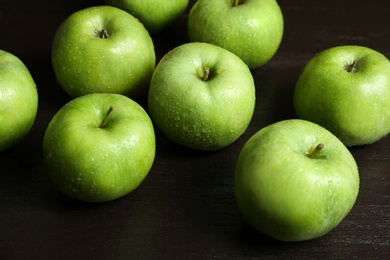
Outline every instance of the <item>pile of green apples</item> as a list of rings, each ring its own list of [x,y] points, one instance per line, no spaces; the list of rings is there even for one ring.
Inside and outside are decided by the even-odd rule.
[[[244,133],[251,121],[255,109],[256,89],[251,70],[256,70],[272,59],[281,44],[284,28],[283,13],[276,0],[199,0],[191,7],[188,18],[188,35],[190,41],[169,51],[157,64],[152,35],[163,31],[167,26],[180,17],[189,5],[189,0],[106,0],[107,5],[90,7],[73,13],[57,28],[52,47],[52,63],[58,83],[72,99],[57,112],[47,127],[43,142],[43,156],[50,178],[58,189],[69,197],[89,202],[106,202],[125,196],[140,185],[151,169],[156,153],[155,126],[174,143],[193,149],[207,151],[222,149],[235,141]],[[356,162],[347,147],[372,144],[390,133],[390,61],[383,55],[364,46],[337,46],[316,54],[306,65],[297,81],[293,98],[297,118],[274,123],[261,129],[246,142],[237,158],[234,186],[238,208],[246,222],[253,227],[274,238],[285,241],[301,241],[321,237],[337,226],[353,207],[359,191],[359,175]],[[38,103],[37,89],[29,71],[17,57],[0,50],[0,151],[6,150],[15,145],[28,134],[35,119]],[[143,108],[136,100],[147,96],[147,109]]]

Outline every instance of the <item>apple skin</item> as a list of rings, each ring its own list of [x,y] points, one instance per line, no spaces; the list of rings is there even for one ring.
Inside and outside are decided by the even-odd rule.
[[[189,4],[189,0],[123,0],[108,0],[104,1],[109,5],[117,7],[128,12],[140,20],[140,22],[144,24],[145,28],[149,31],[150,34],[155,34],[163,30],[182,15]]]
[[[88,202],[104,202],[120,198],[137,188],[148,174],[154,161],[156,147],[154,131],[151,120],[143,108],[132,100],[120,94],[104,93],[97,93],[82,96],[69,102],[58,111],[49,124],[44,136],[43,145],[43,158],[50,178],[59,191],[72,198]],[[101,127],[108,110],[113,105],[114,109],[107,118],[106,125]]]
[[[233,6],[233,0],[198,0],[190,10],[188,21],[188,33],[190,41],[208,42],[222,47],[234,53],[238,56],[248,65],[250,69],[255,69],[261,67],[271,59],[279,48],[282,40],[284,28],[283,14],[278,4],[275,0],[242,0],[238,6]]]
[[[327,130],[318,125],[308,121],[297,119],[289,119],[272,124],[260,130],[249,139],[240,152],[235,171],[234,183],[236,199],[239,209],[243,217],[250,226],[278,240],[285,241],[302,241],[316,238],[324,235],[336,227],[351,210],[356,200],[359,190],[359,175],[356,163],[352,155],[339,139]],[[325,146],[316,153],[310,153],[311,149],[321,143]],[[311,159],[307,154],[312,154]]]
[[[323,51],[313,57],[306,65],[296,84],[293,100],[296,113],[299,117],[316,123],[328,129],[334,134],[347,146],[364,145],[373,143],[390,133],[390,62],[385,56],[378,52],[369,48],[361,46],[337,46]],[[348,69],[354,70],[348,73]]]
[[[249,69],[243,61],[232,53],[220,47],[206,43],[187,43],[173,49],[164,56],[157,66],[153,75],[148,97],[149,114],[156,125],[168,139],[180,145],[197,150],[218,150],[234,142],[247,128],[253,115],[255,104],[255,89],[253,77]],[[209,68],[209,76],[207,80],[201,79],[205,68]]]
[[[127,12],[111,6],[94,6],[75,12],[62,22],[55,34],[52,46],[52,62],[57,81],[72,98],[91,93],[113,93],[122,94],[135,99],[147,94],[151,76],[155,67],[156,57],[153,42],[148,32],[139,21]],[[101,38],[99,32],[105,29],[108,34],[107,38]]]
[[[36,85],[28,69],[20,59],[14,55],[6,51],[0,50],[0,152],[15,146],[18,143],[29,133],[35,121],[38,107],[38,94]]]

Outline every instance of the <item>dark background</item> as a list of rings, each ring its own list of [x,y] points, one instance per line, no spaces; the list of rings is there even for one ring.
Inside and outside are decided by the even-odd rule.
[[[249,128],[235,143],[219,151],[213,152],[197,152],[174,145],[157,132],[157,153],[152,170],[142,185],[135,191],[125,197],[112,202],[100,204],[88,204],[69,199],[56,191],[48,180],[42,160],[42,141],[45,130],[54,113],[70,99],[56,83],[51,66],[50,57],[51,42],[57,26],[70,14],[85,7],[103,4],[103,1],[64,0],[18,1],[0,0],[0,48],[16,55],[26,64],[35,80],[39,91],[39,109],[35,124],[30,134],[16,147],[0,154],[0,259],[76,259],[80,258],[115,259],[202,259],[206,258],[239,259],[253,258],[276,259],[345,258],[386,259],[390,252],[390,208],[389,204],[390,186],[390,137],[385,138],[372,145],[350,148],[358,164],[361,178],[361,189],[354,208],[338,227],[323,237],[310,241],[295,243],[278,242],[252,229],[245,224],[236,207],[233,190],[233,172],[238,153],[246,141],[261,128],[274,122],[295,117],[292,105],[292,95],[295,83],[305,63],[317,52],[337,45],[354,44],[370,47],[390,57],[390,30],[388,1],[382,0],[363,1],[343,0],[314,1],[308,0],[278,0],[285,17],[285,33],[280,49],[272,60],[263,67],[253,71],[257,90],[256,110]],[[153,36],[158,60],[170,49],[188,41],[186,30],[188,10],[180,19],[162,33]]]

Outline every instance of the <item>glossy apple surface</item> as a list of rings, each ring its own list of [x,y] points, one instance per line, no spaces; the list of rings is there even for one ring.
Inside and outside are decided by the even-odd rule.
[[[6,51],[0,50],[0,151],[4,151],[14,146],[22,140],[30,131],[34,123],[36,117],[38,105],[38,94],[36,85],[28,69],[20,59],[14,55]]]
[[[297,119],[292,119],[278,122],[263,128],[250,138],[240,152],[235,172],[235,191],[237,203],[240,211],[247,223],[256,229],[276,239],[284,241],[302,241],[316,238],[324,235],[336,227],[351,210],[356,200],[359,190],[359,176],[356,162],[349,151],[338,138],[324,128],[311,122]]]
[[[206,43],[188,43],[177,47],[165,55],[157,66],[152,78],[148,99],[148,106],[151,117],[158,128],[172,141],[189,148],[201,150],[216,150],[224,147],[235,141],[247,128],[253,115],[255,103],[255,88],[252,74],[244,62],[234,54],[220,47]]]
[[[43,143],[43,154],[50,178],[58,189],[69,197],[89,202],[105,202],[124,196],[138,187],[150,171],[155,155],[155,137],[152,123],[148,115],[140,105],[123,95],[106,93],[90,94],[74,99],[61,108],[52,119],[45,133]]]
[[[378,52],[369,48],[361,46],[338,46],[323,51],[312,58],[306,65],[296,84],[294,95],[294,107],[297,114],[300,118],[312,121],[323,126],[333,133],[348,146],[371,144],[386,136],[390,131],[390,62],[385,56]]]
[[[122,94],[135,99],[146,94],[155,65],[155,54],[153,42],[148,32],[138,20],[126,12],[117,8],[109,6],[96,6],[77,11],[64,20],[55,33],[52,48],[52,61],[55,74],[58,82],[72,98],[91,93],[113,93]]]
[[[234,53],[238,56],[252,69],[261,67],[273,57],[281,44],[284,28],[283,14],[276,0],[242,0],[238,1],[232,0],[198,0],[190,10],[188,21],[188,34],[191,41],[208,42],[222,47]]]
[[[128,12],[140,20],[140,21],[151,34],[157,33],[163,30],[182,15],[189,3],[189,0],[123,0],[106,0],[105,2],[110,5],[117,7],[124,10]]]

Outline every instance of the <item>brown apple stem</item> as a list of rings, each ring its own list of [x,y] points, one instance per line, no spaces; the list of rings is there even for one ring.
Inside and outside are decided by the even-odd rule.
[[[349,73],[355,73],[357,70],[357,61],[355,60],[351,63],[346,63],[344,67],[345,70]]]
[[[315,146],[314,145],[312,146],[307,154],[307,157],[312,158],[316,155],[322,150],[323,150],[324,146],[325,145],[321,143]]]
[[[204,67],[203,72],[202,80],[207,81],[209,77],[210,71],[211,70],[207,67]]]
[[[206,81],[208,80],[210,75],[210,71],[209,67],[205,66],[207,67],[205,67],[201,70],[199,72],[199,76],[201,80]]]
[[[107,30],[105,29],[100,30],[96,29],[95,30],[95,36],[99,38],[104,39],[108,38],[109,35],[108,34]]]
[[[238,6],[240,4],[240,0],[235,0],[233,6]]]
[[[111,105],[109,109],[106,114],[106,115],[103,120],[99,126],[101,128],[105,128],[107,123],[108,118],[111,113],[114,109],[115,108],[112,104],[112,107]]]

